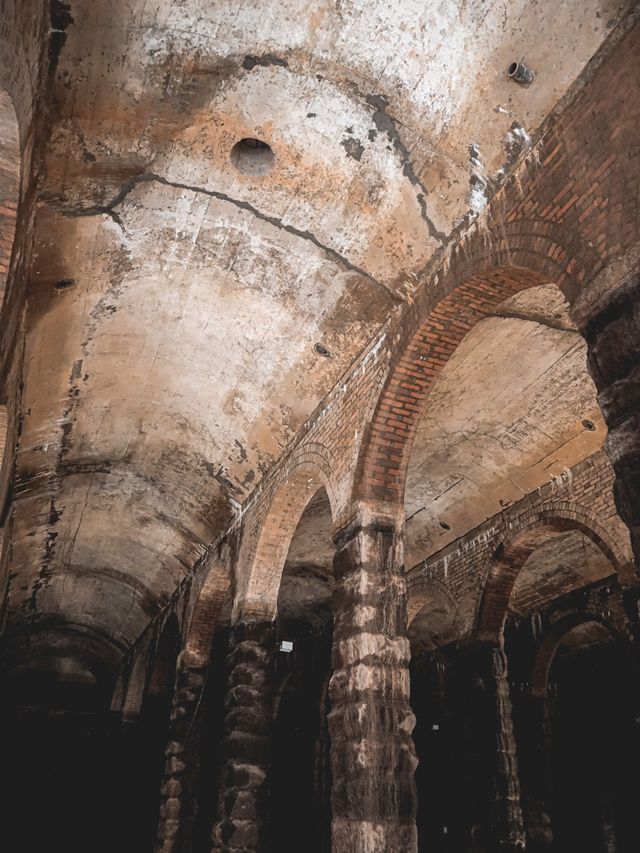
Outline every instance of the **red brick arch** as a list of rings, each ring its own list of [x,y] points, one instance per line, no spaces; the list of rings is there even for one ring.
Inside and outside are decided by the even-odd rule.
[[[536,285],[555,283],[571,304],[586,281],[602,268],[602,261],[593,248],[582,243],[578,237],[570,238],[557,223],[518,220],[504,224],[498,234],[474,232],[454,249],[447,268],[443,268],[419,293],[412,311],[408,313],[391,357],[391,365],[361,447],[354,486],[355,498],[402,504],[408,465],[415,436],[431,390],[446,364],[466,335],[478,322],[492,314],[500,303],[520,292]]]
[[[311,498],[322,488],[326,490],[331,508],[332,518],[335,523],[336,494],[332,479],[333,463],[327,451],[319,446],[305,446],[279,474],[278,480],[272,487],[272,492],[268,499],[260,503],[262,510],[259,517],[252,518],[244,527],[238,561],[236,597],[234,602],[233,619],[243,618],[268,620],[276,617],[278,595],[282,573],[290,545],[301,517]]]
[[[607,630],[614,639],[620,639],[620,635],[616,629],[598,614],[585,612],[567,615],[553,624],[540,643],[537,650],[532,670],[531,693],[536,698],[546,698],[549,674],[555,655],[562,641],[570,631],[579,626],[591,623],[597,623]]]
[[[501,636],[513,587],[524,564],[533,551],[545,542],[555,533],[577,530],[597,545],[611,564],[613,572],[619,573],[624,572],[628,559],[619,546],[588,510],[565,502],[557,505],[549,505],[526,516],[511,527],[508,534],[497,547],[489,568],[479,605],[475,633],[478,640],[497,642]]]
[[[460,615],[456,600],[452,594],[443,583],[436,579],[422,576],[418,576],[414,579],[409,579],[407,586],[407,624],[410,628],[413,621],[430,602],[435,599],[442,603],[450,616],[452,625],[458,625],[460,621]]]
[[[220,623],[221,612],[230,595],[230,579],[228,569],[218,562],[211,567],[199,592],[190,622],[184,648],[181,654],[181,666],[204,667],[208,665],[215,632]]]

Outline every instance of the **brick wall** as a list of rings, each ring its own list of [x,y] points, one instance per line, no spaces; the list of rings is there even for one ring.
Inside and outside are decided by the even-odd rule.
[[[449,609],[450,617],[456,621],[458,638],[469,637],[483,627],[483,622],[490,626],[501,625],[512,588],[522,563],[513,551],[531,531],[536,532],[543,528],[555,530],[576,529],[588,536],[602,548],[613,564],[612,572],[617,570],[620,581],[626,584],[636,581],[635,571],[631,568],[632,558],[628,531],[617,514],[613,497],[613,471],[606,455],[601,452],[586,460],[471,531],[413,569],[408,576],[410,617],[420,610],[420,602],[427,596],[439,595]],[[505,559],[511,548],[513,560]]]

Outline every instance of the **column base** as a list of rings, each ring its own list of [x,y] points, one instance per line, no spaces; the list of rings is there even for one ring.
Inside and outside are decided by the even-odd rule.
[[[356,820],[352,821],[342,818],[332,820],[332,853],[406,853],[417,850],[417,831],[414,823],[404,826],[399,826],[397,822],[382,823]]]

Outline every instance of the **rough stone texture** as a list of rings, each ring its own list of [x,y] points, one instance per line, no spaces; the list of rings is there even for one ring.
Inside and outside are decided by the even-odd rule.
[[[525,850],[525,833],[521,802],[516,744],[513,727],[507,660],[503,647],[490,644],[481,644],[470,653],[471,664],[468,672],[478,685],[479,697],[477,736],[487,738],[479,748],[486,765],[479,770],[482,782],[492,801],[489,820],[490,849],[514,853]]]
[[[271,622],[239,622],[231,630],[229,662],[229,687],[225,702],[224,760],[220,782],[219,815],[212,836],[212,850],[216,853],[231,853],[236,850],[245,853],[266,853],[266,824],[268,809],[268,775],[272,716],[273,662],[276,640],[275,624]]]
[[[198,749],[201,721],[197,714],[206,678],[206,669],[182,665],[179,661],[173,700],[166,753],[166,767],[161,789],[160,817],[158,831],[157,853],[185,853],[190,850],[194,831],[195,805],[194,782],[198,777],[199,760]]]
[[[332,850],[338,853],[406,853],[417,850],[414,773],[416,758],[411,736],[415,720],[409,704],[409,645],[406,635],[406,588],[401,569],[402,549],[398,531],[387,521],[372,518],[366,525],[356,524],[342,532],[338,540],[335,560],[336,590],[334,601],[333,673],[329,689],[332,710],[329,715],[332,776]]]

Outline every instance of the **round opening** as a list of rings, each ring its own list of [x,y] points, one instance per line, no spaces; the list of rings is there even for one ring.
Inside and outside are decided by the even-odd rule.
[[[582,419],[582,424],[585,429],[591,431],[596,431],[596,426],[591,420],[585,419],[583,421]]]
[[[509,76],[513,76],[516,72],[518,70],[519,64],[518,62],[513,62],[508,68],[508,74]]]
[[[238,171],[245,175],[260,176],[268,174],[273,167],[275,157],[271,148],[266,142],[255,138],[243,138],[232,147],[231,154],[231,161]]]
[[[447,522],[443,521],[440,521],[439,524],[440,527],[445,530],[448,531],[452,528],[450,526]]]
[[[315,352],[324,357],[330,357],[330,351],[320,343],[315,343],[314,348]]]

